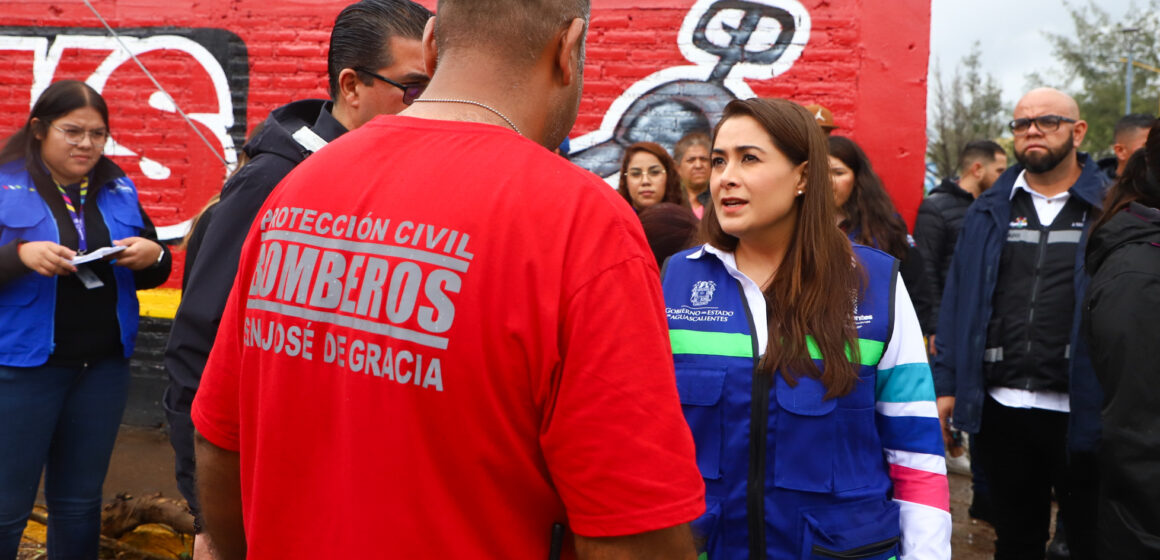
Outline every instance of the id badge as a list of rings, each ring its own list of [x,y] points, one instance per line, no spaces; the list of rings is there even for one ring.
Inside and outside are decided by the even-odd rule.
[[[85,265],[76,266],[76,275],[86,288],[91,290],[104,286],[103,282],[98,277],[91,269],[91,268]]]

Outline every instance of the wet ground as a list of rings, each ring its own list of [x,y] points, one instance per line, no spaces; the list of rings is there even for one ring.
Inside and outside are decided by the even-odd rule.
[[[953,523],[952,544],[952,555],[955,560],[990,560],[994,554],[994,530],[989,524],[970,518],[967,512],[971,502],[970,476],[952,473],[949,476],[951,495],[951,511]]]
[[[123,426],[119,435],[104,488],[106,501],[123,491],[140,496],[159,493],[167,497],[180,498],[175,479],[173,451],[166,432],[157,429]]]
[[[177,498],[181,497],[175,482],[173,452],[166,433],[160,429],[123,426],[120,430],[104,486],[104,496],[106,503],[122,492],[138,496],[144,496],[159,493],[163,496]],[[43,493],[38,498],[38,503],[43,505]]]
[[[118,494],[127,492],[137,497],[157,493],[167,497],[180,498],[174,479],[173,453],[166,432],[157,429],[123,426],[120,432],[105,485],[105,499],[109,500]],[[958,560],[990,560],[993,556],[994,532],[990,525],[980,521],[970,519],[967,513],[971,498],[969,477],[958,474],[950,474],[951,496],[951,509],[954,526],[952,539],[953,559]]]

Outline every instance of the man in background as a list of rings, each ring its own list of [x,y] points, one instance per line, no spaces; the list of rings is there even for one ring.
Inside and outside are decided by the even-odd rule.
[[[303,162],[267,201],[242,253],[238,277],[192,412],[198,432],[198,482],[207,529],[226,560],[349,558],[694,559],[695,551],[688,523],[704,511],[704,487],[677,394],[656,264],[632,210],[602,180],[550,152],[570,131],[580,105],[588,0],[439,0],[437,20],[425,31],[426,68],[435,70],[426,94],[401,115],[376,119]]]
[[[816,122],[823,130],[827,136],[839,127],[835,123],[832,113],[829,109],[821,105],[815,104],[805,105],[806,110],[810,112],[814,117]]]
[[[977,140],[968,143],[960,155],[958,179],[947,178],[934,188],[920,205],[914,231],[914,238],[925,268],[922,278],[922,287],[931,303],[931,311],[922,327],[928,338],[929,352],[934,353],[939,308],[946,277],[967,209],[981,193],[985,192],[1007,168],[1007,155],[1000,145],[990,140]],[[991,505],[985,478],[977,461],[970,463],[969,471],[972,476],[972,501],[968,513],[975,518],[991,522]],[[965,473],[968,469],[963,463],[965,450],[952,438],[948,443],[948,469],[957,466]]]
[[[1113,157],[1103,159],[1099,163],[1100,167],[1107,175],[1109,179],[1113,180],[1121,176],[1128,159],[1133,153],[1144,146],[1150,130],[1156,119],[1153,115],[1135,113],[1126,115],[1120,118],[1115,125],[1113,141]]]
[[[1095,453],[1099,443],[1101,392],[1086,348],[1078,333],[1087,278],[1083,271],[1086,234],[1101,208],[1105,179],[1093,160],[1077,151],[1088,129],[1073,98],[1055,89],[1042,88],[1030,91],[1017,103],[1011,123],[1017,165],[1010,168],[967,211],[947,278],[940,311],[933,371],[943,425],[953,409],[953,426],[979,437],[971,451],[986,475],[993,505],[997,560],[1043,558],[1049,531],[1052,491],[1058,496],[1073,559],[1093,558],[1096,497]]]
[[[990,188],[995,181],[1007,169],[1007,154],[1000,145],[990,140],[978,140],[967,143],[960,156],[958,179],[946,178],[930,192],[920,205],[914,231],[914,238],[918,249],[922,255],[926,269],[922,278],[929,300],[933,302],[928,324],[923,325],[924,332],[932,338],[930,346],[933,351],[933,338],[938,319],[939,303],[941,299],[946,276],[966,211],[978,196]]]
[[[428,83],[421,42],[423,28],[432,14],[425,8],[409,0],[362,0],[343,9],[336,19],[331,33],[328,66],[330,100],[301,100],[275,109],[244,148],[249,161],[222,186],[221,201],[202,216],[192,237],[200,239],[199,259],[189,258],[182,301],[175,318],[165,356],[170,382],[164,400],[175,455],[178,487],[187,500],[200,527],[200,510],[194,486],[194,442],[190,411],[236,272],[242,243],[257,212],[273,188],[300,162],[349,130],[356,129],[380,114],[394,114],[406,108]],[[205,559],[207,539],[197,539],[195,556]]]
[[[691,208],[698,219],[703,216],[705,206],[710,204],[710,196],[708,188],[711,168],[710,161],[711,140],[707,133],[699,131],[695,131],[687,134],[678,141],[674,148],[674,156],[677,164],[681,185],[684,189]]]

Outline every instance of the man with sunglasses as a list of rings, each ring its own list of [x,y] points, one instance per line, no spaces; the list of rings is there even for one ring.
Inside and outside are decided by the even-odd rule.
[[[299,100],[274,110],[243,148],[250,161],[229,178],[222,190],[220,203],[210,208],[198,222],[188,254],[182,302],[176,315],[164,361],[171,380],[164,399],[176,461],[177,483],[200,524],[198,501],[194,489],[194,445],[190,411],[236,272],[242,244],[257,212],[275,186],[304,159],[348,131],[362,126],[379,114],[397,114],[412,103],[429,81],[422,54],[422,32],[432,12],[409,0],[362,0],[343,9],[336,19],[331,33],[328,63],[329,100]],[[206,558],[206,539],[198,539],[194,558]]]
[[[1094,455],[1099,441],[1100,391],[1085,346],[1077,335],[1087,278],[1082,271],[1086,233],[1100,208],[1106,180],[1094,161],[1078,150],[1087,129],[1074,100],[1058,90],[1045,88],[1029,91],[1017,104],[1010,126],[1018,165],[1012,166],[968,209],[946,281],[937,331],[934,375],[943,423],[953,413],[953,426],[976,435],[972,452],[988,476],[997,537],[995,558],[1043,559],[1047,540],[1053,489],[1060,503],[1073,559],[1090,558],[1095,519]]]

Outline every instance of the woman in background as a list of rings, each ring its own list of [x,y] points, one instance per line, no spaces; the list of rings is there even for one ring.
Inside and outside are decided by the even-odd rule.
[[[168,277],[172,262],[138,200],[136,188],[120,168],[101,154],[110,133],[107,105],[97,92],[80,81],[60,81],[49,86],[34,105],[26,123],[0,150],[0,307],[0,417],[0,560],[14,559],[37,493],[42,470],[48,512],[48,558],[97,558],[103,483],[127,398],[130,357],[133,353],[139,313],[136,290],[160,286]],[[124,248],[109,259],[73,264],[79,255],[110,246]]]
[[[701,223],[706,245],[670,257],[662,280],[680,398],[694,438],[697,462],[706,483],[706,513],[693,524],[700,548],[713,560],[755,558],[950,559],[949,497],[934,390],[917,318],[897,279],[896,259],[878,251],[852,245],[837,228],[825,137],[805,108],[781,99],[732,100],[714,132],[710,186],[712,201]]]
[[[675,163],[666,150],[658,144],[650,142],[639,142],[628,146],[622,161],[618,191],[633,208],[637,212],[660,202],[668,202],[687,206]]]
[[[1160,329],[1156,321],[1160,314],[1160,125],[1152,126],[1145,148],[1130,156],[1123,173],[1108,193],[1103,217],[1094,225],[1086,249],[1086,268],[1092,278],[1088,291],[1084,325],[1094,367],[1103,391],[1097,531],[1099,558],[1160,558],[1160,415],[1160,363],[1153,354],[1160,345]]]
[[[838,214],[837,223],[852,242],[881,250],[900,260],[900,271],[909,296],[921,323],[925,324],[932,307],[920,283],[923,272],[922,259],[905,225],[864,151],[851,139],[832,135],[828,139],[830,152],[829,164]]]

